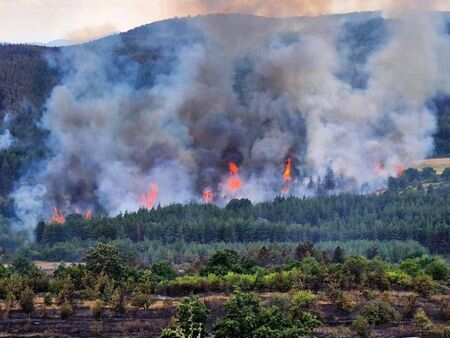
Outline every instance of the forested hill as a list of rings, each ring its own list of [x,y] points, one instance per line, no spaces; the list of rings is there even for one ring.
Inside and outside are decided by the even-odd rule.
[[[422,171],[423,178],[418,171],[409,169],[402,178],[390,180],[391,189],[386,192],[365,196],[346,194],[313,198],[278,198],[274,201],[254,205],[248,200],[231,200],[225,208],[209,205],[176,205],[150,210],[142,209],[135,213],[126,214],[111,218],[98,216],[88,221],[79,215],[69,215],[64,224],[41,222],[36,229],[36,239],[42,245],[51,246],[61,242],[77,240],[86,241],[129,239],[135,242],[146,240],[158,240],[168,244],[182,241],[187,242],[206,243],[223,242],[227,243],[265,241],[272,242],[331,241],[354,240],[416,240],[435,253],[449,254],[450,244],[450,168],[440,176],[430,176],[430,170]]]

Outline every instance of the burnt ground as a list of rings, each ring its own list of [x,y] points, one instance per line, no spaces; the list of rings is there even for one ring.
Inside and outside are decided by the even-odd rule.
[[[164,301],[159,300],[148,310],[141,310],[134,308],[128,308],[125,314],[115,314],[106,309],[99,320],[92,316],[90,308],[91,302],[74,302],[74,314],[68,319],[60,319],[59,310],[53,307],[44,310],[41,299],[36,301],[36,310],[29,316],[16,309],[10,312],[8,316],[4,315],[0,324],[0,337],[112,337],[157,337],[170,321],[178,304],[178,299]],[[392,323],[386,326],[374,328],[371,334],[377,337],[440,337],[439,333],[445,325],[449,325],[448,318],[443,317],[443,305],[450,300],[449,296],[436,296],[429,299],[419,298],[416,306],[424,308],[428,316],[435,323],[430,333],[421,334],[412,324],[410,319]],[[342,313],[326,300],[322,294],[317,297],[317,307],[324,325],[314,332],[314,337],[356,337],[348,327],[354,318],[354,314]],[[202,295],[202,297],[210,311],[209,324],[210,328],[214,322],[225,313],[224,305],[229,296],[224,294]],[[403,306],[409,293],[405,292],[390,292],[389,297],[400,315],[403,311]],[[360,293],[351,293],[356,305],[359,301]],[[271,294],[260,294],[265,301]]]

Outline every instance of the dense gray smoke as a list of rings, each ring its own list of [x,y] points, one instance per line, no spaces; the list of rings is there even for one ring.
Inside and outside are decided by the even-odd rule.
[[[202,200],[202,191],[209,191],[215,196],[206,198],[220,204],[234,197],[246,197],[255,202],[272,199],[279,194],[299,196],[346,191],[361,193],[377,190],[385,185],[388,176],[397,174],[401,167],[425,158],[433,150],[432,137],[437,122],[427,103],[433,96],[450,91],[450,46],[441,14],[395,9],[386,13],[361,16],[312,18],[277,20],[235,15],[229,16],[212,16],[174,21],[183,28],[168,29],[169,23],[161,23],[161,31],[135,39],[148,55],[158,52],[163,55],[146,70],[138,61],[140,53],[133,54],[133,42],[117,36],[98,43],[67,49],[59,60],[52,60],[65,74],[63,82],[52,91],[42,123],[50,132],[50,146],[54,155],[30,173],[18,188],[15,195],[18,216],[30,227],[39,218],[48,216],[54,206],[66,213],[89,210],[114,214],[156,204],[184,203]],[[342,37],[343,31],[368,20],[378,22],[385,27],[385,34],[359,64],[350,61],[355,49]],[[345,76],[351,69],[365,79],[357,83]],[[239,173],[230,173],[230,162],[238,165]],[[291,165],[290,177],[284,177],[288,161]]]

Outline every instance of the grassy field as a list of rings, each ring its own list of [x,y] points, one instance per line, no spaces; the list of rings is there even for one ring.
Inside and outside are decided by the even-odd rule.
[[[415,167],[419,169],[422,169],[426,167],[431,167],[435,169],[438,174],[441,174],[446,168],[450,167],[450,158],[436,158],[434,159],[430,159],[422,161],[416,164]]]

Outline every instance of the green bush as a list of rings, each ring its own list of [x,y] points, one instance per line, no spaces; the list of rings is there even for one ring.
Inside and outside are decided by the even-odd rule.
[[[370,302],[363,306],[359,314],[367,320],[369,324],[374,325],[379,325],[388,324],[394,321],[399,320],[400,316],[396,310],[389,304],[385,302],[378,300]]]
[[[358,315],[352,323],[350,327],[352,331],[354,331],[358,336],[359,337],[364,338],[368,338],[370,334],[369,325],[368,321],[364,316]]]
[[[434,286],[432,278],[428,275],[423,275],[416,277],[414,280],[414,289],[419,293],[423,295],[428,297],[431,296],[434,292]]]
[[[433,324],[429,319],[426,314],[424,310],[421,308],[419,308],[414,316],[413,321],[414,326],[418,328],[420,332],[424,333],[428,331],[432,328]]]
[[[291,300],[291,312],[295,315],[300,316],[303,312],[312,310],[311,309],[314,301],[316,297],[312,292],[308,291],[298,291],[298,292],[294,294]]]
[[[146,310],[150,308],[151,306],[155,301],[150,294],[138,293],[134,295],[132,299],[132,305]]]
[[[193,337],[198,338],[206,337],[206,325],[209,312],[204,303],[198,297],[190,297],[182,300],[175,314],[175,326],[164,329],[160,337],[161,338]]]
[[[434,260],[434,261],[425,266],[425,272],[429,275],[435,280],[441,281],[445,281],[448,280],[449,276],[449,269],[447,265],[443,261],[439,260]]]

